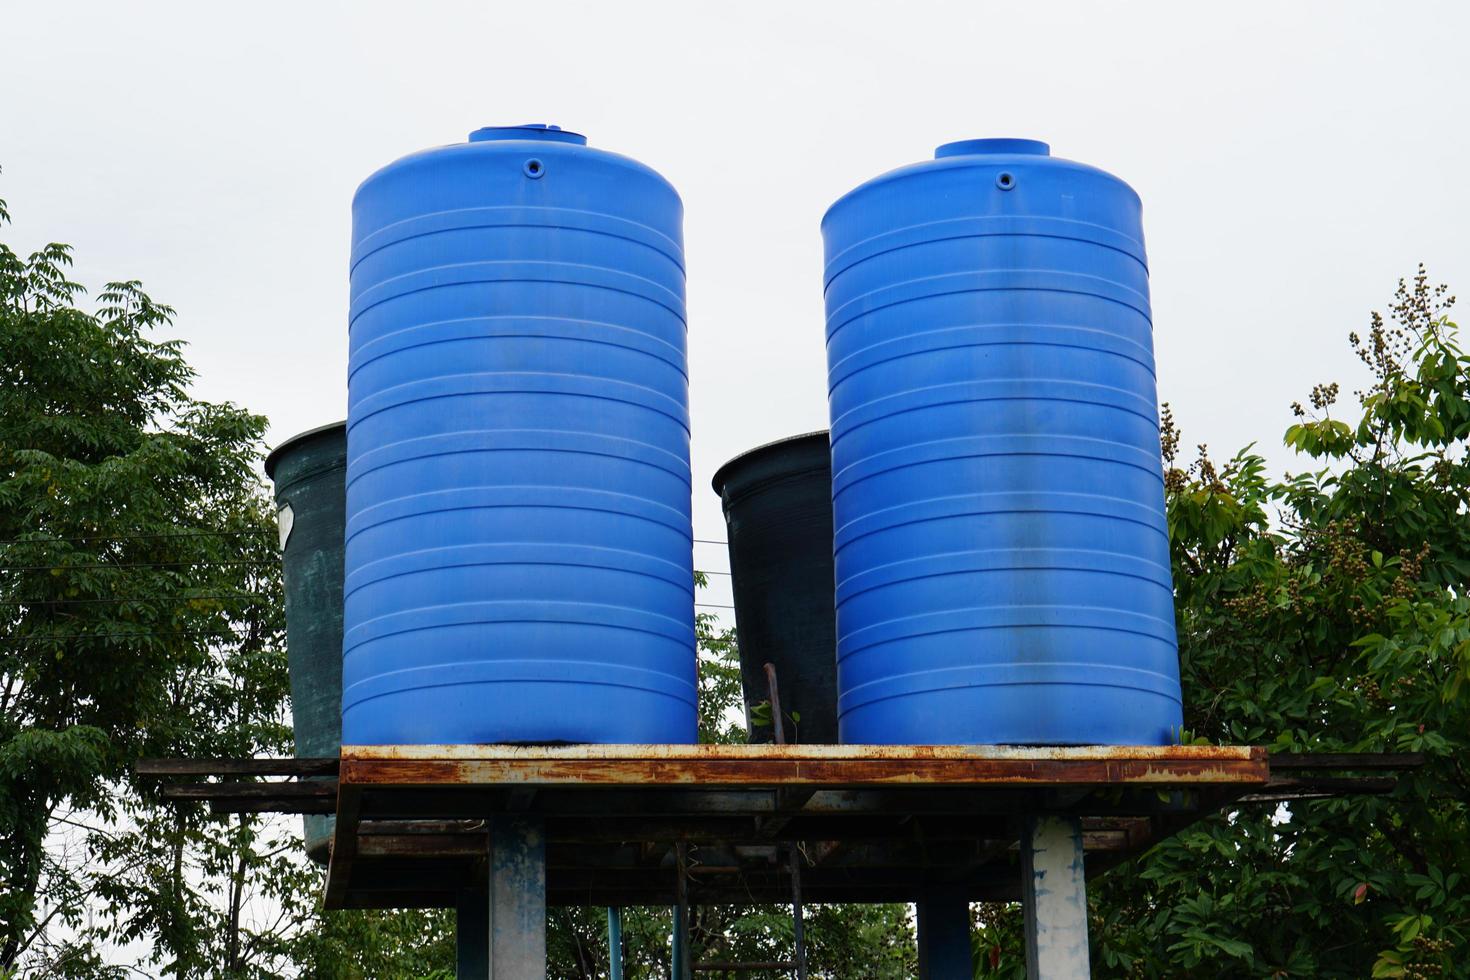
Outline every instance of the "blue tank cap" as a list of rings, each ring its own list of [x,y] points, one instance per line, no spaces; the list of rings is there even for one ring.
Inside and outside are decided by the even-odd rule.
[[[935,159],[966,155],[1003,154],[1015,154],[1049,156],[1050,150],[1048,143],[1035,140],[1011,138],[990,138],[956,141],[939,146],[935,152]]]
[[[559,126],[544,124],[525,124],[520,126],[502,127],[485,127],[472,132],[468,136],[469,142],[519,140],[528,140],[551,141],[587,145],[586,137],[580,134],[563,130]]]

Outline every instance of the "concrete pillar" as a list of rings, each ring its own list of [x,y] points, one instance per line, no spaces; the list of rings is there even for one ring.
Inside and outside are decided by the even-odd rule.
[[[1023,902],[1027,943],[1028,980],[1073,980],[1090,976],[1087,905],[1084,872],[1084,850],[1080,820],[1074,817],[1040,816],[1026,818],[1021,842]]]
[[[519,815],[514,817],[495,817],[491,823],[489,865],[489,980],[546,980],[546,874],[544,828],[539,816]]]

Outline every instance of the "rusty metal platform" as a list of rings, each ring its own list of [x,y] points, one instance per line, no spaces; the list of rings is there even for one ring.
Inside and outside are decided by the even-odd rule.
[[[440,746],[346,747],[339,758],[142,760],[135,772],[160,778],[160,795],[181,803],[206,802],[217,813],[261,812],[339,814],[325,899],[330,907],[451,906],[465,890],[484,887],[490,829],[496,820],[534,820],[546,829],[547,899],[551,904],[669,904],[678,896],[678,851],[685,855],[689,902],[784,902],[791,894],[788,844],[800,844],[802,891],[808,901],[908,901],[932,886],[958,886],[975,899],[1015,899],[1019,892],[1017,861],[1022,822],[1029,814],[1079,816],[1092,876],[1220,808],[1392,792],[1397,772],[1422,765],[1422,756],[1406,753],[1273,754],[1260,748],[1200,746],[1050,748],[786,745],[679,746],[635,745],[550,747]]]
[[[489,832],[496,819],[539,818],[545,826],[548,904],[635,905],[668,904],[676,898],[676,845],[686,845],[690,903],[786,901],[792,892],[779,844],[798,840],[804,859],[802,890],[808,902],[909,901],[932,884],[963,887],[974,900],[1019,898],[1017,854],[1022,814],[1051,813],[1081,816],[1092,875],[1220,807],[1268,787],[1270,765],[1264,748],[1211,746],[1027,748],[967,746],[654,745],[560,747],[460,746],[345,746],[342,750],[335,805],[338,821],[324,897],[328,908],[452,906],[465,890],[483,886]]]

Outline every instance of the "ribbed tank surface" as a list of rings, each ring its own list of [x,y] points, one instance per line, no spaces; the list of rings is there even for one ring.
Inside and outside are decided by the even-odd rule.
[[[831,472],[827,432],[817,432],[788,438],[752,449],[727,462],[715,473],[712,485],[721,498],[727,532],[732,592],[750,742],[773,742],[775,726],[749,724],[751,708],[770,701],[770,686],[763,669],[769,663],[776,669],[779,700],[786,715],[786,738],[803,743],[832,743],[837,741],[832,543]]]
[[[832,452],[840,737],[850,743],[1159,744],[1177,740],[1181,711],[1146,264],[1139,198],[1124,182],[1095,168],[1051,157],[1046,143],[1007,139],[948,143],[929,161],[879,176],[840,199],[823,218]]]
[[[369,177],[354,196],[351,276],[343,734],[348,744],[433,743],[692,742],[696,731],[691,505],[681,201],[666,180],[636,161],[586,146],[586,139],[553,126],[479,129],[468,142],[406,156]]]
[[[338,756],[341,744],[341,716],[343,620],[343,560],[346,446],[345,425],[340,422],[303,432],[283,442],[265,460],[265,473],[274,482],[280,534],[294,745],[297,757]],[[315,862],[327,864],[336,820],[333,816],[307,815],[303,817],[307,853]]]

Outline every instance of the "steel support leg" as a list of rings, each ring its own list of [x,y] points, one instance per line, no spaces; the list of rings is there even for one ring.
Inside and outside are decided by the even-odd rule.
[[[674,980],[692,980],[692,957],[688,938],[689,920],[689,905],[687,887],[687,861],[686,844],[676,844],[676,904],[673,910],[673,921],[670,977]]]
[[[793,928],[794,945],[793,949],[796,980],[808,980],[807,966],[801,868],[802,858],[798,843],[794,842],[790,845],[789,864],[792,888]]]
[[[489,917],[488,894],[483,891],[468,891],[461,894],[457,905],[456,918],[457,980],[489,980]]]
[[[973,970],[970,929],[971,923],[968,896],[962,888],[935,886],[926,890],[917,903],[918,949],[919,980],[972,980]]]
[[[621,913],[618,907],[609,906],[607,910],[609,958],[609,980],[623,980],[623,959]]]
[[[540,817],[520,815],[513,817],[496,817],[491,823],[489,865],[489,980],[546,980],[546,876],[544,831]]]
[[[1088,919],[1084,872],[1084,851],[1080,820],[1074,817],[1039,816],[1027,818],[1021,842],[1023,900],[1027,945],[1028,980],[1072,980],[1089,977]]]

